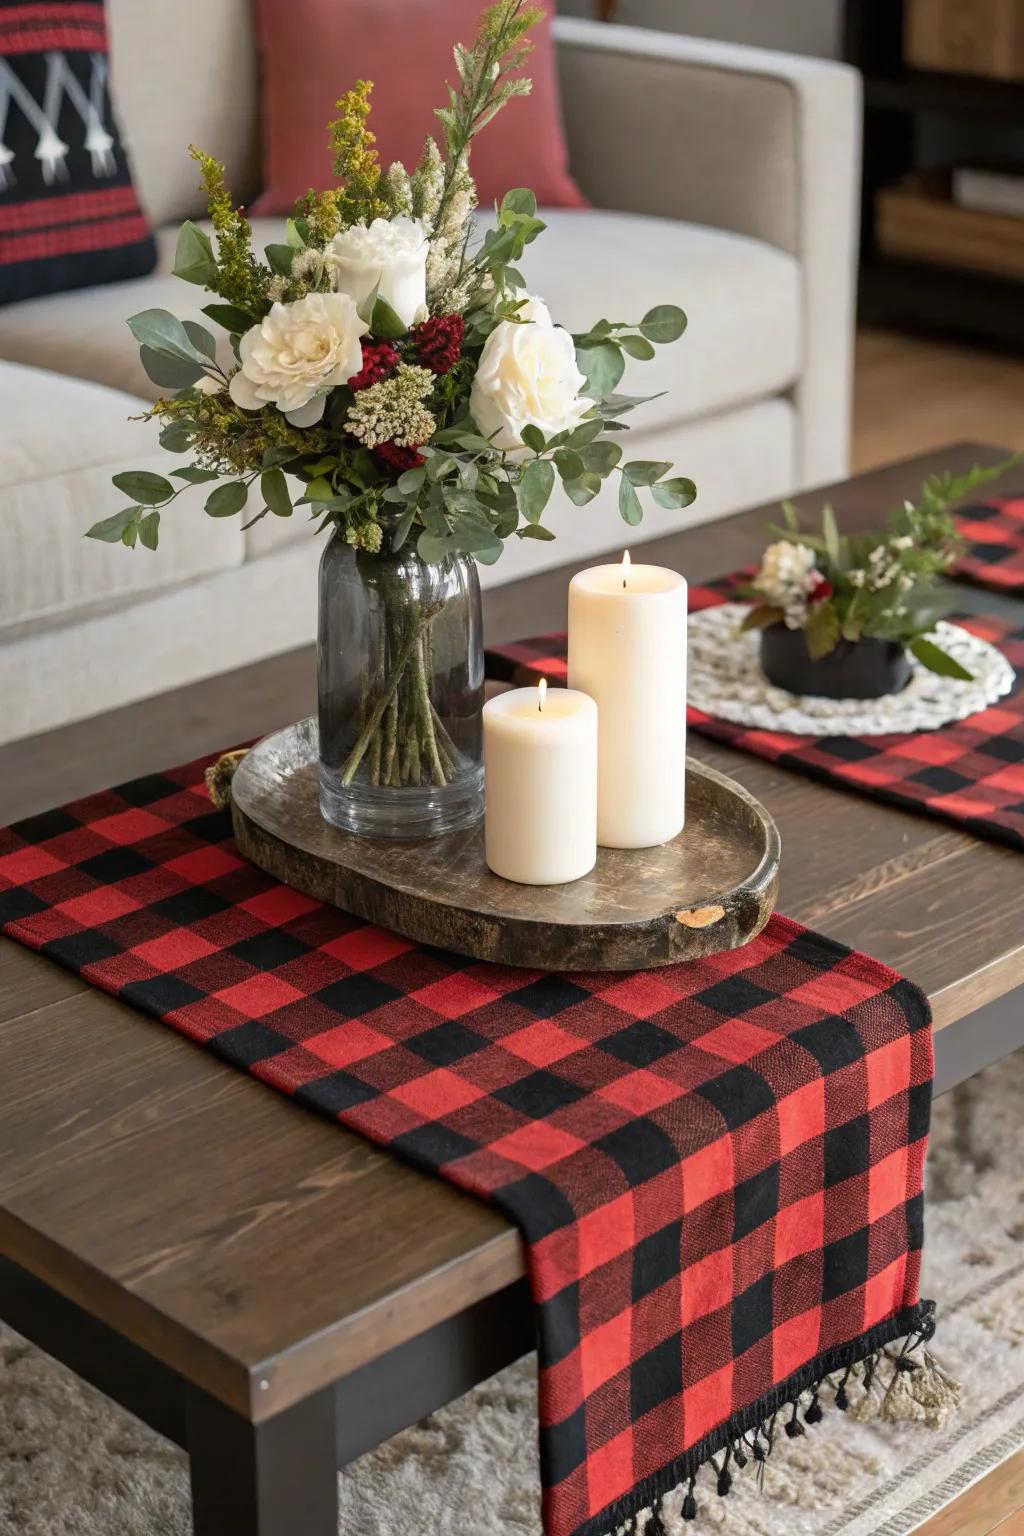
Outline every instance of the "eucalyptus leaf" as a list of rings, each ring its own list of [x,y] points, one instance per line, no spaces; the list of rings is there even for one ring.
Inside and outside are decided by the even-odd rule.
[[[603,477],[609,475],[617,466],[621,459],[623,450],[618,443],[605,441],[590,444],[581,450],[580,455],[586,470],[591,471]]]
[[[533,524],[527,524],[518,530],[518,537],[549,542],[555,539],[554,533],[549,529],[541,525]]]
[[[619,343],[623,350],[632,358],[643,361],[647,361],[655,357],[655,348],[650,341],[643,336],[638,336],[627,334],[619,338]]]
[[[203,307],[202,313],[229,332],[235,334],[243,334],[257,323],[255,317],[239,306],[225,303],[213,303]]]
[[[555,470],[550,461],[545,459],[536,459],[527,465],[523,472],[517,491],[519,509],[527,522],[533,524],[539,521],[550,498],[555,480]]]
[[[318,476],[310,480],[305,489],[305,494],[303,499],[309,502],[323,502],[331,499],[335,493],[330,481],[323,476]]]
[[[279,276],[290,277],[293,257],[295,253],[292,247],[287,244],[277,243],[265,246],[265,255],[272,272]]]
[[[392,532],[391,539],[391,547],[393,552],[400,550],[407,540],[416,512],[415,506],[408,506],[399,518]]]
[[[688,507],[695,501],[697,493],[695,484],[691,479],[683,477],[674,477],[651,486],[651,493],[654,501],[660,507],[671,510]]]
[[[190,339],[182,323],[168,311],[154,308],[128,318],[127,325],[141,346],[195,363],[203,364],[204,359]]]
[[[219,478],[216,471],[204,469],[196,465],[191,465],[183,468],[170,471],[173,476],[190,484],[202,484]]]
[[[643,510],[634,486],[625,473],[620,477],[618,502],[620,515],[628,525],[635,526],[642,522]]]
[[[140,359],[143,367],[151,381],[163,389],[179,390],[190,386],[203,376],[204,370],[201,364],[163,353],[144,345],[140,349]]]
[[[174,486],[161,475],[147,471],[125,471],[112,476],[112,483],[127,496],[143,506],[154,506],[164,502],[174,495]]]
[[[261,492],[272,513],[279,517],[290,517],[293,509],[286,478],[283,471],[276,466],[262,472],[260,484]]]
[[[603,341],[594,346],[576,346],[577,363],[587,382],[587,395],[603,401],[613,394],[625,371],[625,362],[619,345],[612,341]]]
[[[286,223],[286,240],[290,249],[294,251],[301,251],[307,246],[308,225],[305,220],[297,220],[290,216]]]
[[[572,503],[577,506],[585,506],[599,494],[603,483],[600,476],[590,471],[585,471],[579,478],[563,482],[564,491]]]
[[[651,486],[672,468],[671,462],[661,461],[640,461],[628,461],[623,467],[623,473],[633,486]]]
[[[436,564],[442,562],[448,555],[452,546],[448,535],[441,537],[425,529],[420,535],[417,542],[417,551],[421,559],[430,564]]]
[[[219,274],[211,239],[191,221],[186,221],[179,232],[172,274],[184,280],[205,287],[212,286]]]
[[[195,424],[179,418],[164,425],[159,434],[159,442],[161,447],[170,452],[184,452],[191,448],[192,442],[192,434],[195,429]]]
[[[120,542],[125,529],[139,519],[142,508],[132,505],[94,524],[87,531],[84,536],[106,542]]]
[[[559,474],[564,481],[577,480],[584,472],[585,466],[579,453],[574,450],[564,447],[557,450],[554,455],[554,462]]]
[[[143,546],[152,551],[157,550],[160,520],[160,511],[153,510],[140,519],[138,525],[138,537]]]
[[[575,449],[580,449],[592,443],[604,430],[604,423],[599,417],[584,421],[570,433],[566,441],[568,446]]]
[[[216,360],[216,338],[205,328],[195,321],[187,320],[183,322],[183,327],[190,340],[197,350],[211,360]]]
[[[521,437],[524,444],[536,454],[542,454],[546,446],[546,439],[540,429],[535,424],[528,424],[522,428]]]
[[[402,472],[397,482],[398,489],[405,495],[410,496],[415,495],[423,485],[426,473],[424,467],[419,466]]]
[[[686,329],[687,317],[681,309],[673,305],[662,305],[654,308],[645,315],[638,329],[647,340],[658,345],[670,343],[679,339]]]
[[[212,517],[226,517],[240,512],[247,502],[248,488],[244,482],[236,480],[227,482],[219,486],[210,494],[205,503],[205,512]]]

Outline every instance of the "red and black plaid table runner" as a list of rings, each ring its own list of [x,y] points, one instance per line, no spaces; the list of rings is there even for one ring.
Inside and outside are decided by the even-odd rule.
[[[687,721],[700,733],[823,781],[855,789],[885,802],[944,818],[979,836],[1024,850],[1024,629],[1001,617],[973,615],[956,619],[965,628],[1000,648],[1019,674],[1012,694],[965,720],[934,731],[866,737],[814,737],[759,730],[720,720],[690,706]],[[546,675],[549,683],[564,684],[567,675],[565,634],[552,634],[487,650],[487,676],[524,685]],[[730,600],[749,577],[747,570],[708,585],[690,587],[690,607],[693,612]]]
[[[996,498],[962,509],[957,518],[958,529],[967,546],[954,569],[957,575],[994,591],[1015,594],[1024,594],[1024,493],[1017,497]]]
[[[922,1240],[922,1175],[930,1113],[932,1050],[928,1003],[917,989],[882,965],[778,916],[743,950],[647,973],[547,974],[474,962],[384,932],[282,886],[239,857],[227,814],[210,808],[199,763],[105,791],[0,832],[0,925],[7,934],[165,1022],[256,1078],[499,1207],[522,1231],[538,1318],[542,1473],[547,1536],[605,1536],[672,1491],[689,1519],[701,1493],[729,1493],[732,1465],[765,1458],[776,1432],[795,1436],[822,1417],[819,1391],[844,1408],[849,1375],[869,1385],[876,1365],[910,1371],[933,1326],[931,1305],[917,1297]],[[664,1533],[657,1507],[645,1535]]]

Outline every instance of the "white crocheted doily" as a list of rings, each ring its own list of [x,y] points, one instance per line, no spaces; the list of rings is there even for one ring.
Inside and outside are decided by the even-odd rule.
[[[749,604],[729,603],[690,614],[688,629],[688,703],[702,711],[729,722],[761,729],[814,736],[861,736],[931,730],[980,712],[1010,691],[1016,674],[999,650],[954,624],[940,621],[933,632],[934,641],[973,674],[970,682],[937,676],[911,657],[913,676],[903,692],[874,699],[837,700],[818,696],[798,696],[771,684],[760,667],[760,633],[739,630]]]

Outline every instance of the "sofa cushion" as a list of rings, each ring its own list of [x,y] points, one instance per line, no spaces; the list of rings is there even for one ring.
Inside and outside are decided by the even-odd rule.
[[[141,468],[167,473],[170,458],[157,444],[155,424],[128,421],[146,408],[137,398],[58,375],[0,362],[0,385],[5,439],[0,460],[0,632],[5,642],[16,634],[89,616],[211,572],[241,564],[245,542],[237,520],[209,519],[202,512],[203,487],[187,488],[163,519],[158,553],[85,539],[87,526],[124,505],[126,499],[109,482],[119,470]],[[154,655],[174,644],[174,635],[154,631],[149,642]]]
[[[361,80],[375,82],[369,125],[376,137],[376,151],[383,167],[400,160],[411,171],[418,161],[426,135],[439,132],[434,110],[448,100],[444,82],[456,80],[451,54],[455,43],[471,44],[479,26],[481,0],[258,0],[263,86],[265,189],[254,208],[260,213],[287,215],[306,190],[334,185],[333,153],[326,130],[339,94]],[[550,20],[553,0],[541,0],[546,19],[534,30],[529,72],[534,87],[528,97],[511,102],[472,144],[472,168],[483,207],[490,206],[512,187],[531,186],[540,202],[569,208],[586,205],[569,173]]]
[[[0,305],[67,290],[146,274],[155,267],[156,253],[150,229],[136,198],[120,133],[111,109],[106,25],[102,0],[86,5],[31,3],[0,8],[0,99],[3,103],[0,152]]]
[[[528,250],[521,266],[530,286],[546,298],[556,319],[572,330],[584,330],[599,319],[638,321],[653,304],[676,302],[688,312],[689,327],[681,343],[659,348],[653,362],[630,364],[622,388],[636,394],[666,393],[642,411],[643,431],[680,422],[783,391],[797,379],[801,360],[801,287],[798,263],[792,256],[751,238],[682,222],[600,211],[550,210],[544,214],[549,228]],[[177,231],[159,231],[160,263],[152,278],[15,305],[4,311],[0,357],[76,375],[150,397],[155,393],[139,362],[137,346],[124,323],[127,317],[147,307],[165,307],[183,318],[197,318],[205,295],[171,275]],[[256,246],[282,239],[280,223],[269,219],[256,224]]]

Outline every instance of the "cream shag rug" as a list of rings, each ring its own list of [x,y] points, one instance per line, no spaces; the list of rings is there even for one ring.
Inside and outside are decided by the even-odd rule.
[[[1020,1132],[1024,1088],[1024,1051],[937,1103],[929,1168],[925,1293],[939,1302],[939,1328],[932,1348],[943,1365],[964,1384],[961,1412],[941,1431],[919,1425],[864,1423],[827,1405],[824,1420],[794,1442],[781,1437],[760,1493],[750,1469],[736,1478],[732,1495],[719,1500],[707,1475],[698,1482],[700,1520],[685,1526],[667,1509],[668,1536],[717,1531],[733,1536],[903,1536],[1024,1443],[1024,1140]],[[8,1536],[187,1536],[191,1528],[184,1456],[20,1338],[0,1330],[0,1532]],[[355,1464],[341,1478],[341,1531],[347,1536],[463,1536],[539,1536],[533,1361],[516,1365]]]

